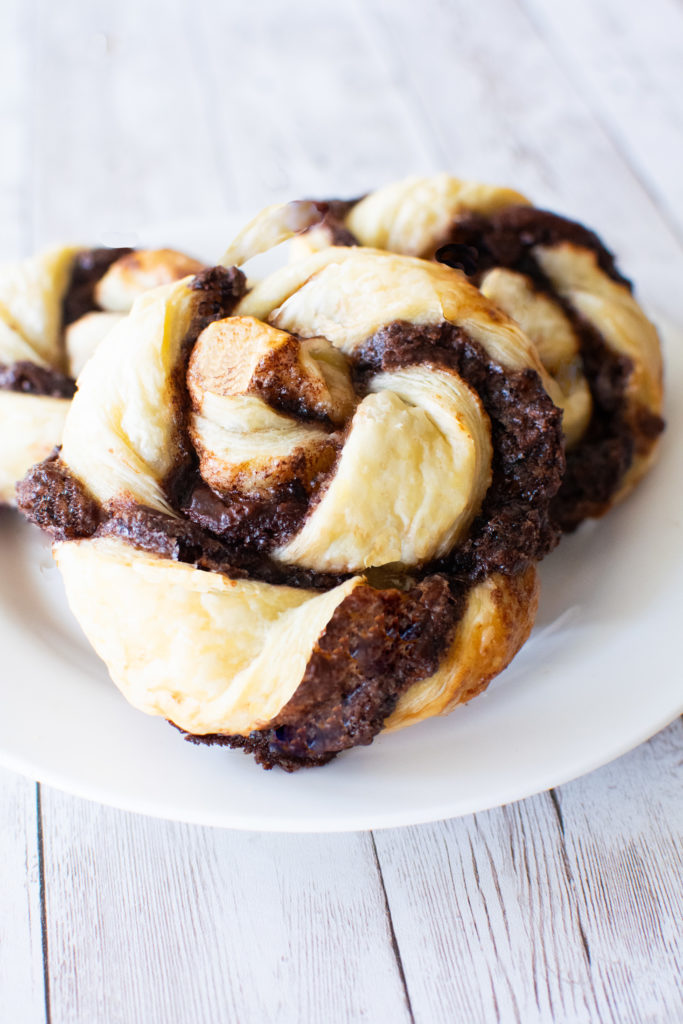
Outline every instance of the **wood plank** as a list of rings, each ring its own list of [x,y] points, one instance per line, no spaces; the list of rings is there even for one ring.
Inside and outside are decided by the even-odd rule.
[[[351,194],[390,177],[443,165],[487,178],[508,177],[608,232],[635,274],[646,261],[680,270],[680,251],[611,142],[524,17],[504,5],[384,4],[384,21],[366,20],[362,3],[325,11],[308,0],[296,14],[271,0],[252,5],[152,3],[63,4],[57,13],[43,0],[37,103],[37,236],[91,238],[166,217],[207,216],[238,201],[254,205],[303,192]],[[148,821],[45,792],[45,830],[53,1021],[211,1020],[409,1019],[368,837],[248,837]],[[566,786],[558,798],[566,834],[548,797],[466,821],[430,827],[431,841],[395,840],[386,891],[401,923],[396,929],[418,1020],[597,1019],[625,974],[603,965],[593,978],[594,948],[605,951],[613,937],[598,898],[601,880],[628,927],[635,927],[641,906],[639,876],[610,884],[605,846],[588,895],[582,896],[570,856],[572,808]],[[601,786],[597,787],[587,828],[611,806]],[[640,974],[632,984],[636,1000],[647,997]],[[499,42],[492,38],[492,22],[505,29]],[[518,70],[511,67],[510,52],[521,54]],[[417,943],[427,947],[419,971]],[[648,824],[643,817],[642,843],[648,845]],[[616,193],[605,196],[605,183],[614,181]],[[391,837],[377,836],[379,854]],[[668,291],[672,310],[678,291]]]
[[[410,1017],[392,943],[383,893],[370,836],[271,836],[183,826],[117,812],[44,789],[45,871],[52,1022],[126,1024],[134,1022],[244,1021],[408,1021]]]
[[[577,0],[570,3],[547,4],[540,0],[522,0],[524,6],[558,57],[566,66],[581,88],[587,104],[594,109],[628,161],[636,170],[658,205],[674,219],[679,238],[683,238],[683,95],[683,8],[678,0],[651,0],[646,4],[617,0]]]
[[[375,839],[412,1006],[417,1021],[441,1022],[466,1020],[472,1024],[495,1022],[522,1024],[552,1020],[593,1020],[596,1007],[577,911],[562,857],[562,839],[549,797],[538,797],[503,809],[434,825],[376,834]]]
[[[609,766],[558,791],[480,815],[430,826],[376,833],[375,840],[413,1010],[416,1021],[521,1022],[569,1021],[639,1024],[644,1020],[673,1023],[680,1019],[682,938],[680,873],[683,826],[681,806],[681,726],[678,722],[654,740]]]
[[[41,870],[37,826],[36,801],[36,784],[0,768],[0,864],[2,868],[2,883],[0,887],[0,1001],[2,1020],[24,1024],[41,1024],[46,1020],[43,969],[41,917]]]
[[[435,0],[423,0],[418,8],[404,0],[371,0],[365,7],[377,39],[409,83],[433,137],[434,152],[444,161],[444,168],[465,177],[510,184],[529,194],[537,203],[586,221],[616,250],[626,271],[634,276],[651,303],[675,319],[680,313],[677,284],[683,272],[683,252],[668,220],[655,205],[559,63],[524,12],[506,0],[489,0],[484,4],[447,5]]]
[[[221,214],[231,187],[226,169],[217,167],[213,126],[206,111],[185,29],[186,4],[154,0],[144,5],[111,0],[84,5],[77,0],[66,0],[57,8],[47,0],[38,0],[36,78],[34,107],[36,145],[34,154],[36,238],[41,242],[64,239],[134,241],[141,224]]]
[[[31,194],[29,166],[31,133],[30,123],[31,76],[30,72],[31,58],[30,12],[22,0],[8,0],[0,5],[0,40],[4,42],[0,64],[0,123],[2,127],[2,158],[0,162],[0,258],[5,259],[27,254],[30,250],[31,212]]]
[[[601,1019],[619,1024],[640,1024],[643,1020],[679,1022],[683,1005],[683,977],[680,966],[683,961],[683,799],[683,721],[679,720],[648,743],[598,772],[558,790],[556,808],[564,839],[568,868],[576,897]]]
[[[419,122],[406,116],[405,99],[396,78],[353,4],[321,4],[316,0],[300,0],[295,9],[276,0],[262,0],[257,4],[219,4],[203,0],[187,29],[197,34],[195,48],[203,57],[196,71],[205,78],[205,96],[220,135],[224,162],[232,168],[240,202],[256,210],[269,202],[306,196],[351,196],[362,193],[377,182],[431,166],[431,155]]]
[[[188,218],[208,219],[237,208],[255,211],[267,202],[309,194],[355,194],[392,175],[426,167],[430,158],[416,122],[406,119],[402,99],[351,9],[322,7],[313,0],[304,0],[296,19],[275,0],[248,5],[199,4],[194,6],[153,0],[142,11],[138,4],[109,2],[84,8],[77,0],[65,0],[57,16],[47,0],[40,0],[36,110],[36,234],[40,241],[73,237],[133,240],[141,224]]]
[[[41,865],[36,794],[36,784],[5,770],[0,769],[0,960],[0,1013],[3,1020],[34,1024],[46,1021],[43,968],[41,904]],[[31,93],[31,37],[30,9],[20,0],[8,0],[0,6],[0,40],[4,43],[0,65],[0,122],[2,126],[2,158],[0,162],[0,259],[29,254],[31,243],[31,191],[29,165],[31,134],[29,113]]]

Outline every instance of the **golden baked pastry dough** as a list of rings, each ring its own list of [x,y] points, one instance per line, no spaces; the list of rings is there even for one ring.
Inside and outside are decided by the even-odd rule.
[[[32,464],[42,459],[59,443],[76,376],[104,336],[128,312],[137,296],[148,289],[198,271],[202,264],[173,250],[89,250],[72,245],[50,248],[29,259],[0,264],[0,503],[13,503],[15,486]]]
[[[464,181],[445,174],[391,183],[354,202],[296,203],[269,209],[243,233],[245,242],[267,236],[272,224],[299,226],[294,248],[296,256],[337,244],[357,244],[441,261],[466,272],[488,298],[518,322],[537,349],[544,366],[553,379],[549,391],[564,413],[563,425],[568,455],[567,476],[554,511],[563,528],[574,528],[585,516],[600,515],[632,489],[653,462],[662,425],[662,364],[658,334],[632,295],[630,284],[619,274],[612,257],[595,235],[576,223],[535,208],[523,196],[508,189]]]
[[[335,248],[316,253],[248,289],[240,271],[220,267],[142,295],[85,367],[67,419],[60,458],[36,467],[20,487],[21,509],[56,537],[55,556],[75,615],[123,693],[137,708],[165,717],[196,739],[243,747],[267,767],[321,764],[348,747],[369,742],[382,728],[396,728],[448,710],[481,690],[512,658],[532,627],[537,598],[535,563],[556,541],[548,511],[563,470],[560,415],[540,383],[546,373],[522,331],[459,275],[435,263],[368,249]]]
[[[341,601],[364,582],[356,576],[325,592],[235,579],[136,550],[123,541],[105,538],[57,544],[55,558],[65,581],[69,605],[118,687],[130,703],[144,712],[165,717],[191,734],[240,734],[248,737],[253,730],[265,730],[294,694],[319,639]],[[406,689],[383,726],[392,731],[450,710],[477,695],[504,669],[528,637],[538,606],[538,576],[532,565],[517,577],[494,574],[471,589],[465,611],[435,673]]]
[[[14,502],[15,485],[33,463],[45,457],[59,441],[69,403],[68,397],[60,397],[60,382],[66,383],[63,377],[64,366],[61,344],[61,304],[77,251],[76,247],[62,246],[42,252],[34,258],[0,265],[0,504]],[[57,370],[52,394],[33,394],[14,389],[14,375],[10,376],[10,370],[15,367],[29,368],[34,365],[44,371]],[[28,386],[20,378],[18,387]]]

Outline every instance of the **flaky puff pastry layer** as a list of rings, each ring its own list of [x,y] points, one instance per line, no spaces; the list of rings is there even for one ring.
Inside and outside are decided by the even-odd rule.
[[[106,664],[114,682],[132,705],[149,714],[162,716],[193,735],[219,734],[244,735],[267,726],[294,694],[334,612],[355,588],[367,585],[359,575],[324,593],[251,581],[232,579],[135,550],[121,540],[97,539],[55,545],[55,557],[65,582],[69,604],[93,647]],[[538,583],[533,566],[520,577],[508,578],[497,574],[472,589],[454,637],[436,673],[406,690],[384,728],[395,730],[443,712],[477,695],[509,662],[530,633],[537,605]]]
[[[185,281],[153,290],[137,299],[130,314],[109,333],[85,367],[79,379],[79,389],[72,403],[63,434],[61,458],[100,503],[119,497],[129,497],[142,505],[172,515],[176,514],[167,501],[162,485],[164,479],[174,466],[179,445],[179,428],[175,376],[183,343],[195,312],[196,296]]]
[[[299,532],[273,553],[278,560],[322,572],[354,572],[395,561],[410,565],[443,555],[462,537],[479,508],[491,478],[490,424],[477,395],[452,371],[420,364],[394,373],[376,375],[350,421],[339,463]],[[481,344],[490,357],[511,370],[531,368],[546,377],[534,349],[513,321],[496,311],[464,278],[437,264],[378,251],[338,248],[315,254],[294,267],[286,267],[256,287],[238,304],[235,314],[206,330],[234,336],[241,346],[248,319],[259,345],[278,330],[303,339],[316,338],[350,356],[375,331],[396,320],[421,325],[455,323]],[[162,488],[178,449],[178,417],[175,403],[176,369],[197,298],[185,281],[142,295],[128,318],[113,330],[83,372],[64,433],[62,459],[100,502],[123,497],[174,516]],[[253,393],[227,394],[209,380],[203,390],[191,385],[195,408],[190,429],[209,483],[220,492],[221,460],[225,478],[235,485],[251,478],[253,490],[260,490],[269,478],[268,452],[278,472],[286,458],[316,445],[316,428],[281,416]]]
[[[79,247],[61,246],[44,251],[29,259],[0,264],[0,366],[10,367],[16,363],[31,363],[43,368],[63,372],[67,369],[61,345],[61,305]],[[65,399],[0,390],[0,503],[13,504],[15,500],[15,485],[33,464],[45,458],[59,442],[69,404]]]
[[[10,367],[16,363],[30,363],[75,379],[106,334],[120,321],[138,296],[151,288],[201,270],[202,264],[174,250],[141,250],[121,257],[113,263],[96,287],[95,296],[100,308],[81,317],[63,331],[63,304],[77,256],[86,250],[84,246],[62,245],[44,250],[29,258],[0,264],[0,366]],[[14,504],[16,484],[33,464],[46,458],[60,441],[69,401],[62,398],[0,390],[0,503]]]
[[[536,247],[535,256],[541,268],[563,299],[600,333],[612,351],[629,359],[633,368],[626,385],[627,400],[632,409],[643,408],[655,415],[661,415],[663,403],[663,372],[661,348],[657,331],[626,286],[614,281],[599,268],[595,253],[566,243],[551,247]],[[656,459],[659,450],[654,444],[647,452],[636,451],[631,465],[622,479],[620,487],[613,500],[618,501],[625,497],[642,478]]]
[[[471,182],[443,173],[428,177],[414,177],[386,185],[350,205],[343,224],[362,245],[430,259],[438,248],[449,240],[449,232],[460,216],[471,214],[490,216],[509,207],[530,205],[529,200],[511,189]],[[559,296],[604,338],[612,353],[629,357],[634,369],[628,384],[628,399],[634,409],[639,403],[657,417],[662,411],[662,365],[660,348],[656,330],[624,284],[612,280],[599,265],[594,252],[567,242],[551,246],[534,246],[531,253]],[[480,291],[516,321],[536,346],[544,366],[553,379],[552,400],[564,410],[563,426],[568,450],[577,444],[588,430],[592,409],[590,390],[582,370],[578,338],[561,306],[547,297],[524,276],[508,268],[498,267],[483,274]],[[329,230],[316,224],[316,210],[309,210],[310,229],[295,239],[296,256],[330,245]],[[644,474],[657,453],[654,446],[644,453],[638,450],[614,500],[622,498]],[[287,219],[273,207],[269,217]]]
[[[299,684],[314,645],[339,603],[362,581],[356,577],[325,593],[246,580],[236,580],[136,550],[121,540],[101,539],[55,545],[54,555],[64,580],[70,606],[96,652],[104,661],[115,683],[133,705],[148,713],[166,717],[185,730],[198,735],[217,732],[246,734],[267,724],[287,702]]]
[[[7,365],[20,361],[27,361],[64,372],[68,369],[65,362],[61,342],[62,320],[62,301],[68,286],[73,265],[80,248],[76,246],[57,246],[24,260],[0,264],[0,363]]]
[[[438,669],[432,676],[412,686],[400,698],[394,711],[385,722],[384,728],[390,732],[416,723],[426,717],[448,713],[459,704],[467,702],[485,690],[491,680],[505,668],[526,641],[532,629],[537,611],[540,589],[536,569],[532,566],[519,576],[493,575],[470,591],[463,616],[458,625],[455,636]]]
[[[21,480],[32,465],[45,459],[51,452],[62,434],[70,403],[67,399],[31,395],[0,390],[0,503],[13,504],[15,500],[15,488],[17,481]]]
[[[66,541],[54,549],[71,607],[120,689],[137,708],[167,718],[194,736],[246,736],[269,727],[297,693],[313,657],[320,659],[325,632],[358,590],[396,574],[410,593],[420,594],[420,563],[446,555],[465,536],[491,481],[491,424],[480,397],[451,367],[427,362],[367,374],[360,392],[354,393],[351,360],[370,335],[397,321],[418,326],[456,324],[481,345],[486,356],[511,374],[530,369],[545,376],[535,350],[518,328],[460,276],[437,264],[379,251],[338,248],[320,252],[269,277],[239,301],[230,314],[203,327],[189,354],[187,404],[179,403],[179,379],[201,292],[187,279],[139,297],[128,317],[112,331],[84,370],[65,428],[61,460],[105,510],[141,506],[180,520],[164,486],[188,437],[216,494],[260,495],[297,454],[336,436],[342,452],[298,530],[269,556],[287,566],[351,575],[326,591],[232,578],[140,550],[112,536]],[[527,637],[536,609],[536,574],[532,567],[519,578],[494,574],[463,593],[464,609],[451,617],[453,594],[442,607],[445,648],[437,671],[407,687],[388,722],[393,729],[448,710],[481,690],[506,665]],[[302,420],[267,401],[269,359],[288,367],[277,396],[301,397]],[[423,618],[439,605],[421,607]],[[415,580],[405,570],[418,566]]]

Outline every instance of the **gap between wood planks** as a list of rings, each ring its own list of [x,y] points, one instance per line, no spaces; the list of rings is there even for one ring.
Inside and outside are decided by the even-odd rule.
[[[680,758],[683,722],[679,720],[649,741],[591,775],[519,803],[464,818],[387,833],[375,835],[394,931],[416,1021],[531,1022],[563,1021],[640,1024],[644,1020],[677,1024],[683,991],[680,974],[681,854]]]
[[[410,1017],[411,1024],[415,1024],[415,1019],[400,950],[395,931],[385,883],[376,844],[374,832],[370,832],[375,863],[382,892],[391,944],[405,997],[406,1007]]]
[[[47,895],[45,889],[45,868],[42,823],[41,790],[38,786],[36,793],[38,839],[40,852],[40,892],[45,976],[44,977],[47,1019],[50,1020],[49,974],[47,937]],[[373,845],[384,897],[388,924],[394,946],[394,953],[403,984],[408,1008],[412,1017],[413,1013],[403,960],[388,896],[380,859],[377,853],[377,847],[373,835]],[[419,123],[416,129],[425,140],[431,134],[431,151],[435,159],[441,164],[448,163],[447,152],[431,130],[428,119],[424,118],[427,129],[420,128]],[[402,102],[406,110],[413,110],[411,115],[413,122],[420,122],[426,107],[423,100],[404,87]],[[619,147],[603,118],[594,115],[596,121],[619,155],[624,159],[624,153]],[[556,793],[551,792],[550,798],[553,802],[556,812],[560,811],[557,824],[560,831],[563,857],[567,858],[566,840],[561,827],[561,811]],[[631,164],[630,160],[625,160],[641,187],[652,197],[648,190],[644,188],[641,177]],[[586,103],[592,111],[592,104],[589,97]],[[584,934],[584,948],[589,948]],[[573,75],[568,74],[569,81],[574,82]],[[661,208],[653,198],[653,202],[661,212]],[[220,155],[216,157],[217,163],[221,159]]]
[[[36,782],[36,817],[38,856],[41,933],[41,945],[43,961],[43,979],[45,1014],[46,1024],[51,1024],[50,986],[49,977],[49,958],[47,912],[47,903],[45,881],[44,839],[43,835],[41,783]]]

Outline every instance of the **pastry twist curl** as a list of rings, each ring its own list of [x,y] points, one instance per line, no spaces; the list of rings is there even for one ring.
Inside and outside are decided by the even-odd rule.
[[[0,503],[13,503],[15,486],[32,464],[41,460],[58,444],[79,371],[110,328],[124,317],[138,295],[148,289],[201,270],[201,263],[173,250],[88,249],[64,245],[48,249],[28,259],[0,264]]]
[[[594,233],[568,219],[537,209],[518,193],[441,174],[426,178],[412,178],[382,187],[357,201],[291,204],[303,224],[296,244],[298,253],[340,244],[369,246],[436,260],[464,272],[492,302],[516,320],[533,343],[552,381],[550,392],[562,410],[567,452],[567,474],[554,506],[554,518],[563,529],[572,529],[587,516],[601,515],[639,482],[656,457],[657,439],[662,429],[662,364],[658,334],[634,298],[630,283],[618,271],[613,257]],[[274,207],[267,216],[273,223],[295,215]]]
[[[328,248],[272,275],[249,291],[240,270],[217,268],[141,296],[85,368],[65,426],[62,455],[35,468],[20,487],[21,508],[56,538],[55,552],[72,609],[115,681],[135,707],[164,716],[195,739],[245,748],[267,767],[321,764],[346,748],[370,742],[376,734],[447,710],[480,692],[514,655],[531,629],[537,601],[535,563],[556,541],[548,510],[564,469],[560,415],[544,389],[545,372],[524,333],[462,277],[435,263],[366,249]]]

